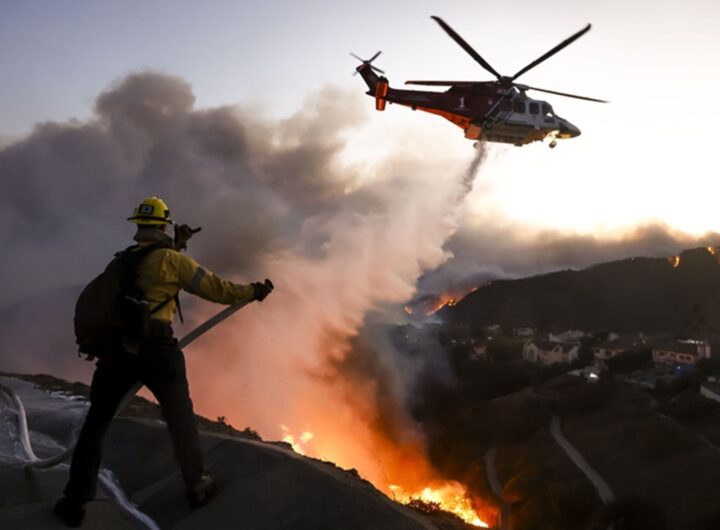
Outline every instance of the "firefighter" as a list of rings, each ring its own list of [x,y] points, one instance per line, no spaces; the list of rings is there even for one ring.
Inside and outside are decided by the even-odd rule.
[[[188,500],[193,508],[201,507],[214,497],[217,489],[213,477],[206,471],[187,381],[184,357],[173,336],[172,321],[178,309],[178,291],[184,290],[210,301],[227,305],[249,299],[261,301],[272,291],[272,282],[241,285],[222,279],[179,252],[191,234],[188,226],[175,227],[175,241],[168,233],[173,224],[167,204],[157,197],[148,197],[140,203],[128,220],[138,226],[134,239],[139,247],[154,245],[161,247],[150,251],[138,266],[136,283],[149,303],[149,324],[136,352],[127,351],[99,356],[90,391],[90,407],[73,455],[69,480],[62,496],[56,503],[54,512],[67,526],[79,526],[85,517],[85,504],[95,497],[104,436],[123,397],[139,382],[147,386],[159,403],[171,437],[175,457],[181,470]]]

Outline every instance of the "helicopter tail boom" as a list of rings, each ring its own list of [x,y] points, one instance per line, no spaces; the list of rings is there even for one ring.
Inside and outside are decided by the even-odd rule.
[[[356,72],[360,74],[367,85],[369,89],[366,93],[376,99],[376,110],[383,111],[385,108],[387,100],[387,96],[390,89],[388,80],[383,76],[378,76],[375,72],[373,67],[368,62],[364,62],[356,68]]]

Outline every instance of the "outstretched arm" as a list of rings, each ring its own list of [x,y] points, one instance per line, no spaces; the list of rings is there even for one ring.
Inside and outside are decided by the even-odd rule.
[[[178,280],[181,288],[190,293],[213,302],[230,305],[247,298],[255,298],[255,289],[252,284],[237,284],[222,278],[201,266],[190,257],[175,253],[178,267]]]

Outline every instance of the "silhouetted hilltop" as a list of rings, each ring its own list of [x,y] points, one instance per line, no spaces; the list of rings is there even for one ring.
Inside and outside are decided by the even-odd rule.
[[[690,332],[708,332],[717,328],[720,321],[720,262],[709,248],[698,248],[685,251],[675,258],[646,258],[638,257],[601,264],[579,271],[567,270],[516,280],[491,281],[453,306],[443,309],[441,315],[453,323],[473,323],[479,325],[499,324],[505,327],[532,327],[550,331],[567,329],[685,333]]]

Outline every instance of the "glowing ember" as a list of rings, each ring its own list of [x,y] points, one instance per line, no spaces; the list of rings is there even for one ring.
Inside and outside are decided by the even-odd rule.
[[[284,434],[282,440],[290,445],[297,454],[306,455],[307,446],[314,437],[314,433],[307,431],[302,432],[299,437],[297,437],[291,433],[289,428],[281,423],[280,427]]]
[[[477,527],[488,528],[488,524],[481,519],[473,507],[466,488],[461,483],[451,481],[435,482],[419,491],[413,492],[405,491],[401,486],[395,485],[389,486],[396,501],[407,504],[416,499],[427,503],[436,503],[442,510],[453,513],[469,524]]]
[[[681,259],[680,256],[672,256],[668,257],[668,262],[675,268],[677,268],[680,264]]]

